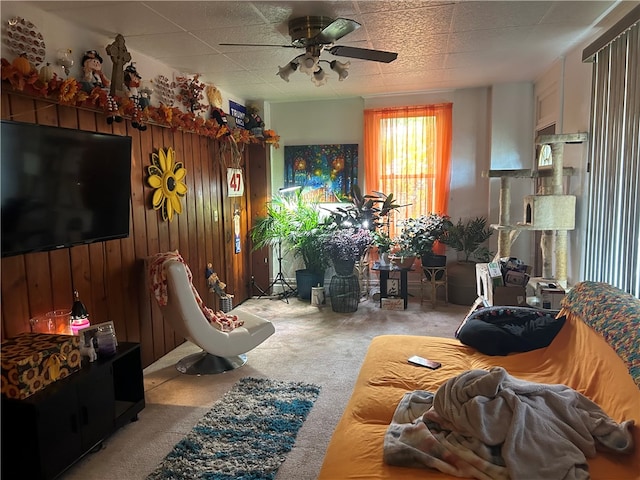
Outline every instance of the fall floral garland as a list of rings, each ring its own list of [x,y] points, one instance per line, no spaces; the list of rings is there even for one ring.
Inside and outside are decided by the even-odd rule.
[[[97,87],[90,92],[83,91],[79,82],[74,78],[61,79],[55,73],[49,81],[40,80],[37,70],[33,69],[26,74],[19,71],[7,59],[1,58],[1,76],[2,82],[8,82],[13,90],[31,95],[56,101],[62,105],[80,107],[97,108],[106,111],[108,104],[108,94],[107,90]],[[141,120],[145,123],[152,123],[169,127],[173,130],[181,130],[216,139],[232,136],[236,143],[266,143],[278,148],[280,137],[272,130],[264,130],[264,139],[257,138],[244,128],[236,128],[230,129],[226,126],[221,126],[211,119],[205,119],[189,112],[182,112],[179,108],[160,104],[159,107],[148,106],[143,111]],[[121,114],[131,117],[134,113],[135,105],[129,98],[115,97]]]

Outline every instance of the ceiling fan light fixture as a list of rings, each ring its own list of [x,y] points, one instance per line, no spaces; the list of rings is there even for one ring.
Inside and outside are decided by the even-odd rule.
[[[328,79],[328,78],[325,71],[320,67],[319,67],[317,71],[314,72],[312,77],[311,79],[316,86],[318,87],[323,85],[327,83]]]
[[[319,68],[319,57],[315,56],[308,52],[307,51],[300,59],[298,63],[300,71],[310,75],[314,74]]]
[[[341,62],[336,60],[330,61],[330,67],[333,71],[337,73],[340,81],[342,81],[347,78],[349,73],[348,70],[350,66],[350,61],[345,62]]]
[[[279,69],[277,75],[281,77],[284,81],[289,82],[289,78],[291,74],[297,70],[298,66],[299,65],[293,62],[289,62],[285,67],[278,67]]]
[[[328,79],[326,73],[320,66],[320,62],[327,62],[331,69],[338,74],[339,81],[345,80],[349,74],[350,62],[320,60],[320,55],[324,52],[334,55],[362,60],[390,63],[397,58],[398,53],[340,45],[335,45],[335,42],[362,26],[354,20],[343,18],[334,19],[326,16],[304,16],[288,20],[289,34],[292,42],[287,45],[275,45],[244,43],[220,43],[220,45],[245,46],[251,47],[262,46],[292,48],[305,48],[305,53],[297,56],[284,67],[279,67],[278,76],[288,83],[291,74],[298,69],[310,76],[312,81],[318,86],[326,84]]]

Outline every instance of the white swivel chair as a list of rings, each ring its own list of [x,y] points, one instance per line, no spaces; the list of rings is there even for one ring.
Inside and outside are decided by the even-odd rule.
[[[235,315],[245,323],[229,332],[223,332],[211,325],[202,312],[193,294],[184,264],[178,261],[166,261],[167,297],[167,306],[160,306],[164,319],[168,321],[177,333],[203,349],[203,351],[183,358],[175,365],[179,372],[189,374],[209,374],[220,373],[240,367],[246,363],[246,353],[260,344],[275,332],[273,324],[267,320],[240,309],[235,309],[228,313]]]

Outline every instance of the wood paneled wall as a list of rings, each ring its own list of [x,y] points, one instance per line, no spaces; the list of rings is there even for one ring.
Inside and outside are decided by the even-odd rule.
[[[159,252],[178,249],[192,270],[194,284],[207,304],[218,309],[218,299],[207,290],[204,272],[207,262],[212,262],[219,276],[227,285],[227,292],[234,294],[234,306],[247,299],[250,293],[251,257],[248,228],[251,209],[247,202],[251,195],[250,184],[246,184],[244,197],[228,198],[226,188],[226,167],[231,162],[229,153],[220,142],[193,134],[150,125],[145,133],[133,128],[128,120],[108,126],[103,112],[64,106],[19,94],[2,92],[1,118],[5,119],[132,136],[132,148],[130,236],[125,239],[103,242],[46,252],[3,258],[1,265],[1,338],[7,338],[29,329],[29,319],[55,309],[72,307],[72,289],[77,289],[90,314],[91,324],[112,320],[115,325],[117,337],[124,341],[140,342],[145,367],[183,342],[163,320],[158,307],[146,288],[145,258]],[[147,170],[153,151],[173,146],[178,161],[182,161],[187,171],[188,194],[183,198],[183,213],[174,217],[173,222],[163,222],[159,213],[151,208],[152,189],[146,185]],[[235,253],[234,225],[233,216],[235,211],[240,212],[241,238],[241,253]],[[250,163],[245,151],[242,161],[246,179]]]

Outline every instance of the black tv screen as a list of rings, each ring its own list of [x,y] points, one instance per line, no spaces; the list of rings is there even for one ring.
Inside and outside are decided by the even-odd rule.
[[[39,251],[45,251],[129,236],[131,181],[131,137],[9,121],[1,121],[1,148],[0,168],[1,190],[1,241],[3,257]]]

